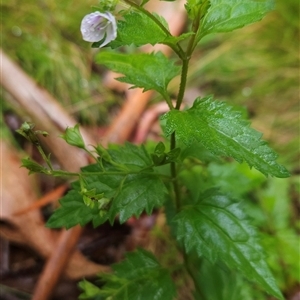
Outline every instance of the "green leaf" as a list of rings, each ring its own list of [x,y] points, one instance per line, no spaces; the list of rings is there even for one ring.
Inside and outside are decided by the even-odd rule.
[[[162,43],[170,34],[165,26],[163,28],[159,26],[156,22],[145,14],[140,12],[132,11],[124,15],[124,20],[118,21],[117,26],[118,30],[116,39],[110,43],[110,47],[114,48],[122,46],[134,44],[136,46],[141,46],[147,44],[154,45],[158,43]],[[155,17],[160,21],[165,21],[164,19],[162,20],[156,16]]]
[[[95,226],[95,224],[99,225],[105,222],[108,219],[105,217],[100,217],[98,208],[96,207],[92,208],[85,205],[83,201],[82,196],[77,190],[72,190],[59,201],[61,205],[51,216],[47,222],[46,226],[50,228],[59,228],[64,227],[68,229],[78,224],[83,226],[92,220]]]
[[[122,164],[128,167],[129,169],[134,171],[143,169],[152,165],[152,162],[150,157],[148,153],[143,145],[139,146],[134,145],[127,142],[126,142],[124,146],[120,147],[119,145],[114,145],[116,146],[111,145],[109,150],[108,151],[108,152],[110,156],[113,161],[119,164]]]
[[[123,183],[119,193],[115,197],[112,202],[111,207],[109,211],[109,219],[112,224],[115,218],[119,213],[119,219],[120,223],[123,223],[134,214],[137,218],[145,210],[147,214],[151,214],[154,207],[161,207],[165,199],[165,195],[167,191],[163,183],[159,177],[154,174],[152,175],[140,173],[141,174],[128,175]]]
[[[160,141],[156,146],[154,152],[155,154],[160,155],[164,154],[166,148],[163,142]]]
[[[196,251],[199,256],[203,256],[213,263],[218,259],[226,263],[230,268],[239,270],[245,277],[260,284],[266,291],[276,297],[282,299],[281,293],[277,286],[273,277],[269,270],[262,254],[262,249],[258,243],[255,230],[248,223],[243,212],[237,203],[228,196],[220,194],[217,190],[211,189],[199,197],[199,202],[195,205],[186,206],[176,215],[173,221],[176,225],[176,237],[178,241],[182,242],[187,252],[192,250]]]
[[[207,12],[202,21],[201,29],[198,33],[196,40],[198,41],[206,35],[211,33],[228,32],[233,30],[258,21],[262,19],[266,14],[274,8],[274,0],[259,1],[225,0],[210,0],[210,6]]]
[[[180,71],[180,67],[174,65],[173,61],[169,59],[160,52],[149,54],[139,53],[141,54],[124,54],[108,52],[100,52],[96,57],[96,62],[104,65],[114,71],[125,75],[126,76],[116,79],[120,81],[128,83],[133,85],[132,89],[137,87],[144,88],[144,91],[153,89],[160,93],[163,97],[167,95],[167,87],[169,83]]]
[[[169,31],[168,24],[165,19],[161,16],[157,14],[153,13],[153,17],[158,21],[156,22],[151,18],[145,14],[137,11],[131,11],[124,15],[124,20],[118,21],[117,26],[118,27],[117,38],[108,45],[113,49],[115,48],[127,45],[134,45],[138,47],[144,45],[149,44],[153,45],[158,44],[172,44],[174,45],[180,41],[189,37],[195,33],[192,32],[184,33],[177,37],[172,35]],[[157,22],[161,23],[160,27]]]
[[[79,299],[83,299],[86,300],[91,299],[95,300],[97,299],[101,299],[101,295],[99,295],[101,292],[100,288],[96,286],[88,281],[84,280],[83,280],[78,284],[79,288],[84,292],[80,294]]]
[[[168,271],[162,268],[155,258],[151,253],[141,249],[126,255],[126,259],[122,262],[113,266],[114,274],[106,274],[102,277],[106,282],[106,283],[97,294],[105,299],[124,300],[172,300],[176,295],[175,286]]]
[[[82,172],[95,173],[95,175],[90,175],[85,178],[86,188],[88,190],[94,189],[97,194],[103,193],[105,198],[112,199],[108,213],[109,220],[112,224],[118,214],[120,223],[123,223],[134,214],[137,218],[145,210],[149,215],[154,207],[158,207],[162,205],[165,199],[166,188],[160,177],[153,172],[152,165],[152,161],[144,146],[137,146],[126,142],[125,146],[115,145],[110,146],[111,148],[107,150],[109,155],[115,164],[108,162],[103,162],[104,170],[97,164],[82,168]],[[127,170],[121,172],[117,165],[124,165]],[[105,174],[106,171],[116,173],[113,175]],[[129,174],[134,171],[137,174]]]
[[[195,283],[199,288],[195,290],[194,299],[209,300],[257,300],[266,300],[266,295],[262,291],[255,288],[251,283],[247,281],[239,274],[227,268],[227,266],[220,262],[212,265],[207,259],[194,259],[189,262],[195,274],[194,278],[197,279]],[[216,282],[218,287],[216,289]]]
[[[26,168],[29,170],[29,175],[35,173],[43,173],[48,175],[51,174],[51,171],[34,161],[29,158],[24,158],[23,160],[22,158],[22,163],[21,167],[25,167]]]
[[[194,103],[193,107],[185,111],[172,110],[163,116],[166,121],[165,130],[167,136],[175,131],[177,139],[181,141],[186,145],[190,145],[194,142],[201,142],[203,146],[214,154],[233,157],[240,163],[246,161],[250,166],[255,168],[267,176],[268,174],[278,177],[288,177],[289,173],[285,168],[276,162],[277,154],[261,140],[262,134],[249,127],[249,122],[241,118],[241,114],[232,110],[225,102],[213,101],[212,95],[201,99],[199,97]]]
[[[62,227],[69,228],[79,223],[82,226],[91,221],[95,227],[103,223],[108,219],[112,224],[117,215],[119,215],[119,221],[123,223],[134,214],[137,218],[144,211],[149,214],[152,212],[153,208],[161,206],[165,200],[166,188],[159,175],[154,173],[152,167],[152,161],[144,146],[138,146],[127,143],[123,146],[113,145],[107,151],[107,155],[112,159],[109,161],[105,161],[82,168],[82,174],[80,182],[76,182],[72,185],[75,190],[71,191],[60,200],[61,206],[51,217],[46,225],[53,228]]]
[[[292,209],[291,199],[290,192],[290,182],[287,180],[282,180],[275,178],[269,180],[262,190],[259,191],[259,197],[264,214],[268,217],[269,228],[272,228],[272,231],[276,231],[282,230],[285,228],[289,228],[291,220],[291,216],[290,213]]]

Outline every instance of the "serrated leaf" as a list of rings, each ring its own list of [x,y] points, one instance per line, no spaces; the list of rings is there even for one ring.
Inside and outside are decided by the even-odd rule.
[[[237,269],[247,278],[258,283],[269,293],[282,300],[282,295],[275,282],[262,255],[262,249],[257,241],[256,234],[254,230],[248,223],[243,212],[236,201],[232,200],[229,196],[220,194],[217,190],[211,189],[199,197],[199,202],[195,205],[186,206],[176,215],[173,221],[176,225],[176,237],[178,241],[182,242],[187,252],[192,250],[196,251],[199,256],[203,256],[213,263],[218,259],[226,263],[229,268]]]
[[[96,295],[104,296],[104,299],[125,300],[171,300],[175,298],[176,293],[174,284],[168,271],[162,268],[153,255],[145,250],[139,249],[139,250],[126,255],[126,259],[122,262],[113,266],[114,274],[104,274],[103,279],[107,282]]]
[[[262,134],[249,127],[249,122],[243,119],[240,113],[232,110],[225,102],[213,101],[212,95],[201,99],[199,97],[194,103],[193,107],[185,111],[172,110],[163,116],[166,121],[165,129],[167,136],[176,131],[176,138],[185,144],[190,145],[194,142],[201,142],[203,146],[214,154],[232,157],[240,163],[246,161],[250,166],[255,168],[267,176],[268,174],[278,177],[288,177],[289,173],[285,168],[276,162],[277,155],[261,138]]]
[[[159,263],[153,254],[143,249],[139,249],[135,252],[129,253],[126,254],[126,259],[120,263],[118,264],[113,265],[113,271],[114,269],[116,275],[120,277],[123,277],[128,279],[132,279],[137,278],[147,270],[155,269],[160,268],[160,264]]]
[[[120,81],[128,83],[133,85],[132,89],[137,87],[144,88],[144,91],[151,90],[155,90],[163,96],[167,96],[167,87],[169,83],[180,71],[180,67],[174,65],[173,61],[169,59],[160,52],[149,54],[139,53],[141,54],[124,54],[108,52],[100,52],[96,57],[96,62],[104,65],[114,71],[125,75],[126,76],[116,79]]]
[[[129,218],[133,215],[139,217],[141,213],[145,210],[147,214],[151,214],[153,208],[162,206],[165,199],[165,194],[167,191],[163,183],[159,177],[153,174],[153,176],[149,174],[145,175],[141,172],[140,174],[128,175],[122,185],[122,189],[116,196],[113,200],[109,212],[109,219],[112,224],[117,214],[119,214],[120,223],[123,223]]]
[[[139,146],[134,145],[127,142],[124,146],[120,147],[121,146],[111,146],[108,150],[108,152],[112,160],[117,163],[125,165],[132,170],[136,170],[145,168],[151,166],[152,164],[151,158],[143,145]]]
[[[274,8],[274,0],[258,1],[228,0],[211,0],[209,9],[203,19],[201,27],[196,39],[199,40],[206,35],[211,33],[228,32],[233,30],[258,21],[262,19],[266,14]]]
[[[60,200],[61,206],[51,217],[46,225],[53,228],[62,227],[69,228],[77,224],[84,225],[92,220],[94,226],[97,226],[109,219],[112,224],[116,216],[119,215],[119,220],[122,224],[133,215],[139,217],[143,211],[150,214],[154,208],[162,205],[165,199],[166,188],[160,177],[153,172],[151,159],[144,147],[127,143],[123,146],[115,145],[106,151],[112,161],[103,161],[102,164],[95,164],[82,168],[82,175],[80,183],[76,182],[72,185],[74,189]],[[82,184],[84,188],[82,191]]]
[[[61,205],[51,216],[45,225],[50,228],[59,228],[64,227],[68,229],[78,224],[83,226],[89,222],[92,221],[99,225],[105,222],[108,219],[104,217],[100,217],[98,207],[91,208],[85,205],[83,201],[82,196],[79,192],[75,190],[71,190],[59,201]]]
[[[118,29],[117,38],[108,45],[112,48],[116,48],[127,45],[134,45],[138,47],[144,45],[149,44],[153,45],[158,44],[172,44],[174,45],[180,41],[189,37],[195,33],[191,32],[185,33],[177,37],[172,35],[169,31],[168,24],[165,19],[161,16],[157,14],[153,13],[153,17],[157,19],[163,26],[159,26],[155,21],[145,14],[137,11],[131,11],[124,15],[124,20],[118,21],[117,25]]]
[[[109,162],[102,162],[106,171],[114,171],[115,175],[105,174],[101,174],[103,171],[97,164],[83,168],[82,172],[95,173],[100,173],[100,174],[90,175],[85,178],[86,186],[87,190],[95,189],[95,193],[104,193],[104,197],[112,199],[110,207],[107,214],[111,223],[113,223],[116,216],[119,215],[119,223],[123,223],[134,214],[137,218],[144,210],[149,214],[152,212],[153,208],[161,206],[165,199],[166,188],[159,176],[152,172],[152,161],[144,146],[138,146],[128,143],[123,146],[117,145],[112,145],[107,151],[114,162],[125,166],[131,171],[136,172],[136,174],[126,174],[126,171],[118,175],[118,169]],[[147,174],[142,172],[147,167]]]
[[[110,43],[111,48],[116,48],[121,46],[130,45],[141,46],[147,44],[154,45],[158,43],[163,43],[164,40],[169,36],[167,27],[165,27],[165,30],[158,25],[153,19],[149,18],[146,14],[136,11],[132,11],[124,15],[124,20],[118,21],[117,26],[118,30],[116,39]],[[161,16],[158,20],[166,22]]]

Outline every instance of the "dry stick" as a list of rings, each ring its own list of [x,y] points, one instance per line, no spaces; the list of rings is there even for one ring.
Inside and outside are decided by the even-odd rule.
[[[81,149],[72,147],[62,140],[59,136],[68,126],[72,127],[76,124],[75,120],[69,116],[60,104],[45,90],[38,86],[34,80],[32,79],[17,65],[0,49],[1,64],[1,68],[0,84],[10,93],[16,102],[11,103],[22,111],[25,118],[29,118],[33,120],[37,128],[48,132],[49,136],[45,138],[41,136],[40,138],[45,145],[50,149],[64,169],[71,172],[77,172],[83,166],[87,164],[87,160],[86,153]],[[95,141],[81,128],[81,132],[87,144],[95,144]]]
[[[19,210],[12,215],[17,216],[22,215],[30,211],[34,210],[39,209],[52,202],[57,201],[61,198],[65,191],[67,190],[68,186],[67,184],[62,184],[39,199],[23,209]]]
[[[54,253],[47,262],[35,288],[35,291],[32,300],[41,300],[48,299],[52,292],[55,285],[58,281],[63,270],[66,265],[71,254],[75,247],[80,236],[82,231],[80,227],[76,226],[71,230],[63,230],[57,242],[57,247]]]
[[[88,164],[86,154],[79,149],[68,145],[61,139],[57,136],[64,130],[66,126],[74,126],[75,122],[64,110],[51,95],[41,88],[30,78],[13,62],[6,55],[0,48],[0,54],[2,66],[0,81],[1,85],[11,94],[23,111],[33,119],[38,128],[42,129],[50,133],[50,137],[44,138],[43,141],[49,148],[56,157],[64,169],[73,172],[79,171],[80,167]],[[82,230],[78,225],[67,231],[62,231],[58,240],[56,250],[51,254],[35,288],[33,299],[44,300],[49,299],[50,295],[66,265],[71,256],[70,253],[79,237]],[[82,134],[85,140],[89,144],[96,144],[82,129]]]

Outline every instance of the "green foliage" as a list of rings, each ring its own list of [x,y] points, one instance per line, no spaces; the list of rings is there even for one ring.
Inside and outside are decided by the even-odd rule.
[[[165,199],[165,187],[160,179],[157,175],[146,175],[142,174],[128,175],[124,182],[122,182],[122,192],[118,193],[115,197],[112,203],[111,207],[109,211],[109,219],[112,224],[117,214],[119,214],[119,219],[122,224],[129,218],[133,215],[139,217],[141,213],[145,210],[149,214],[151,213],[154,207],[158,207],[162,205]]]
[[[108,52],[101,52],[96,56],[96,61],[108,67],[114,71],[125,75],[125,77],[118,78],[119,81],[128,83],[134,86],[131,88],[139,87],[144,88],[144,91],[153,89],[160,93],[164,97],[168,95],[167,90],[168,83],[179,73],[180,68],[174,65],[173,61],[165,57],[162,53],[142,54],[124,54]],[[157,72],[158,68],[160,72]]]
[[[117,39],[109,44],[113,48],[128,45],[134,44],[136,46],[141,46],[147,44],[154,45],[158,43],[163,43],[166,38],[170,35],[168,28],[161,26],[156,22],[148,16],[142,13],[135,11],[131,11],[124,15],[124,20],[120,20],[117,25],[118,25],[118,30]],[[153,18],[156,17],[152,14]]]
[[[49,173],[48,169],[39,164],[34,161],[33,161],[29,158],[24,158],[23,160],[22,158],[22,163],[21,167],[24,167],[28,169],[29,171],[29,175],[32,174],[36,173],[40,173],[49,174]]]
[[[206,35],[211,33],[228,32],[233,30],[258,21],[262,19],[266,14],[274,8],[274,4],[273,0],[266,0],[261,2],[255,1],[226,0],[225,0],[210,0],[210,6],[204,18],[203,17],[201,28],[197,35],[197,40],[199,40]]]
[[[168,25],[166,21],[163,17],[156,14],[147,14],[135,11],[131,11],[123,15],[125,19],[118,21],[118,32],[116,40],[115,40],[110,43],[110,47],[115,48],[122,46],[130,45],[134,45],[138,47],[144,45],[149,44],[153,45],[158,44],[172,44],[174,45],[180,41],[188,37],[194,33],[185,33],[177,37],[171,35],[169,31]]]
[[[166,126],[165,131],[168,136],[175,131],[178,139],[188,145],[194,142],[201,141],[203,146],[215,154],[229,156],[240,162],[246,161],[250,167],[254,167],[265,175],[269,175],[280,177],[288,177],[289,173],[284,167],[276,163],[277,156],[273,150],[267,146],[265,142],[261,141],[261,134],[250,128],[248,122],[242,119],[240,113],[233,111],[231,107],[221,102],[213,101],[212,97],[210,96],[200,99],[199,97],[194,103],[193,107],[186,111],[180,111],[174,110],[167,113],[162,118],[166,120]]]
[[[143,145],[139,146],[139,147],[128,142],[126,142],[124,146],[121,147],[117,145],[110,145],[110,150],[109,148],[108,153],[111,159],[117,163],[122,164],[123,164],[128,168],[133,170],[137,170],[146,169],[147,167],[151,167],[152,163],[151,159],[148,153]]]
[[[124,146],[114,146],[107,151],[110,158],[109,161],[102,160],[101,163],[88,166],[82,169],[81,181],[73,185],[75,190],[70,192],[60,201],[61,206],[51,217],[47,222],[47,226],[52,228],[63,227],[69,228],[79,223],[82,226],[91,221],[93,222],[94,226],[98,226],[107,220],[113,223],[118,214],[120,223],[124,223],[129,218],[134,215],[138,218],[144,210],[150,215],[154,207],[162,206],[167,191],[161,179],[159,174],[153,172],[151,159],[143,146],[139,147],[128,143]],[[95,202],[95,206],[91,204]]]
[[[288,181],[273,181],[274,186],[261,174],[235,162],[224,162],[220,156],[232,157],[240,163],[245,162],[267,176],[289,177],[288,171],[276,162],[277,154],[261,140],[261,134],[250,128],[244,116],[225,103],[213,100],[211,96],[196,99],[192,107],[185,111],[179,111],[185,94],[191,58],[195,47],[202,38],[211,33],[228,32],[259,20],[273,7],[273,1],[203,0],[188,0],[185,8],[191,21],[190,30],[177,37],[171,36],[166,20],[161,16],[148,12],[143,6],[148,0],[138,3],[126,1],[131,8],[118,14],[124,18],[118,21],[118,34],[116,40],[110,43],[111,48],[161,43],[170,47],[177,56],[177,61],[169,59],[160,52],[148,54],[140,53],[125,54],[128,48],[121,48],[119,53],[102,51],[96,55],[96,61],[125,76],[117,79],[142,89],[157,91],[171,109],[162,117],[162,127],[170,140],[168,149],[162,141],[150,149],[128,143],[123,146],[111,145],[106,149],[101,145],[94,146],[93,152],[86,149],[77,125],[67,129],[63,137],[69,144],[82,148],[96,160],[95,164],[84,167],[78,174],[53,169],[49,156],[45,155],[33,131],[30,139],[37,147],[47,165],[48,169],[28,159],[23,161],[23,166],[34,172],[39,172],[56,176],[78,176],[78,181],[74,182],[71,191],[60,200],[61,206],[49,219],[47,226],[54,228],[61,227],[69,228],[77,224],[82,226],[91,221],[95,227],[108,220],[112,225],[117,218],[122,224],[132,216],[139,217],[143,211],[150,215],[154,208],[161,208],[166,215],[172,237],[168,237],[183,261],[182,265],[164,268],[153,255],[143,250],[128,254],[126,260],[113,266],[114,273],[100,276],[104,284],[101,288],[86,281],[79,284],[83,292],[80,299],[174,299],[176,295],[174,281],[178,279],[177,269],[182,270],[190,275],[195,287],[194,295],[196,299],[263,299],[263,293],[257,287],[282,300],[282,295],[268,266],[277,276],[280,287],[293,287],[298,269],[292,266],[297,252],[296,231],[290,229],[289,216]],[[179,91],[170,95],[170,83],[180,72]],[[258,242],[258,235],[248,220],[246,213],[254,218],[253,225],[263,229],[261,234],[263,247]],[[283,275],[282,265],[290,267],[292,276]],[[260,194],[253,191],[264,183],[266,189]],[[30,127],[18,131],[27,137]],[[239,274],[254,282],[255,286],[245,281]],[[175,97],[176,104],[170,101]],[[243,206],[239,203],[243,199]]]
[[[99,209],[96,207],[92,208],[86,205],[83,201],[83,197],[78,190],[72,190],[60,200],[60,206],[50,218],[47,222],[47,227],[52,228],[59,228],[64,227],[68,229],[78,224],[83,226],[92,220],[94,226],[98,226],[105,222],[106,218],[101,217],[99,213]]]
[[[291,289],[296,283],[300,281],[300,268],[299,264],[295,263],[299,257],[299,234],[297,231],[297,225],[292,223],[298,219],[293,208],[293,202],[296,201],[292,199],[290,192],[294,187],[293,181],[298,181],[299,185],[299,178],[295,177],[285,181],[280,180],[275,178],[267,181],[263,189],[258,191],[259,205],[263,213],[264,218],[258,225],[263,229],[261,234],[263,245],[270,255],[268,255],[267,261],[276,277],[278,282],[279,287],[284,288],[285,286],[287,290]],[[298,200],[299,191],[296,195],[297,201]]]
[[[192,265],[194,274],[195,272],[196,284],[198,287],[194,294],[196,299],[207,300],[241,300],[239,299],[248,300],[263,300],[267,297],[260,291],[251,285],[238,274],[230,270],[223,264],[219,262],[216,264],[212,264],[205,259],[199,260],[192,260],[193,266]]]
[[[183,243],[187,253],[192,250],[196,251],[199,256],[203,256],[213,263],[219,258],[226,263],[229,268],[237,269],[244,274],[244,276],[259,283],[267,291],[278,298],[282,298],[281,294],[270,272],[262,254],[262,249],[257,242],[256,234],[254,230],[245,219],[245,215],[239,205],[229,197],[219,193],[215,190],[209,190],[199,198],[198,204],[184,207],[175,217],[174,221],[176,224],[176,236],[179,241]]]
[[[101,289],[96,290],[95,286],[85,282],[80,285],[84,292],[79,299],[97,299],[134,300],[142,299],[149,300],[155,299],[157,300],[174,299],[176,294],[175,287],[168,270],[162,268],[158,261],[156,259],[151,253],[141,249],[132,253],[128,253],[126,259],[122,262],[113,266],[114,274],[107,274],[101,277],[107,282]]]

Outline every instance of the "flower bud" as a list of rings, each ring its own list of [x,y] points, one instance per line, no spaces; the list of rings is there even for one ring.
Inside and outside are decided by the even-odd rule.
[[[75,146],[79,148],[85,149],[85,146],[84,141],[80,133],[79,128],[79,124],[76,124],[73,128],[69,128],[69,127],[66,129],[64,134],[60,136],[67,142],[67,143],[73,146]]]

